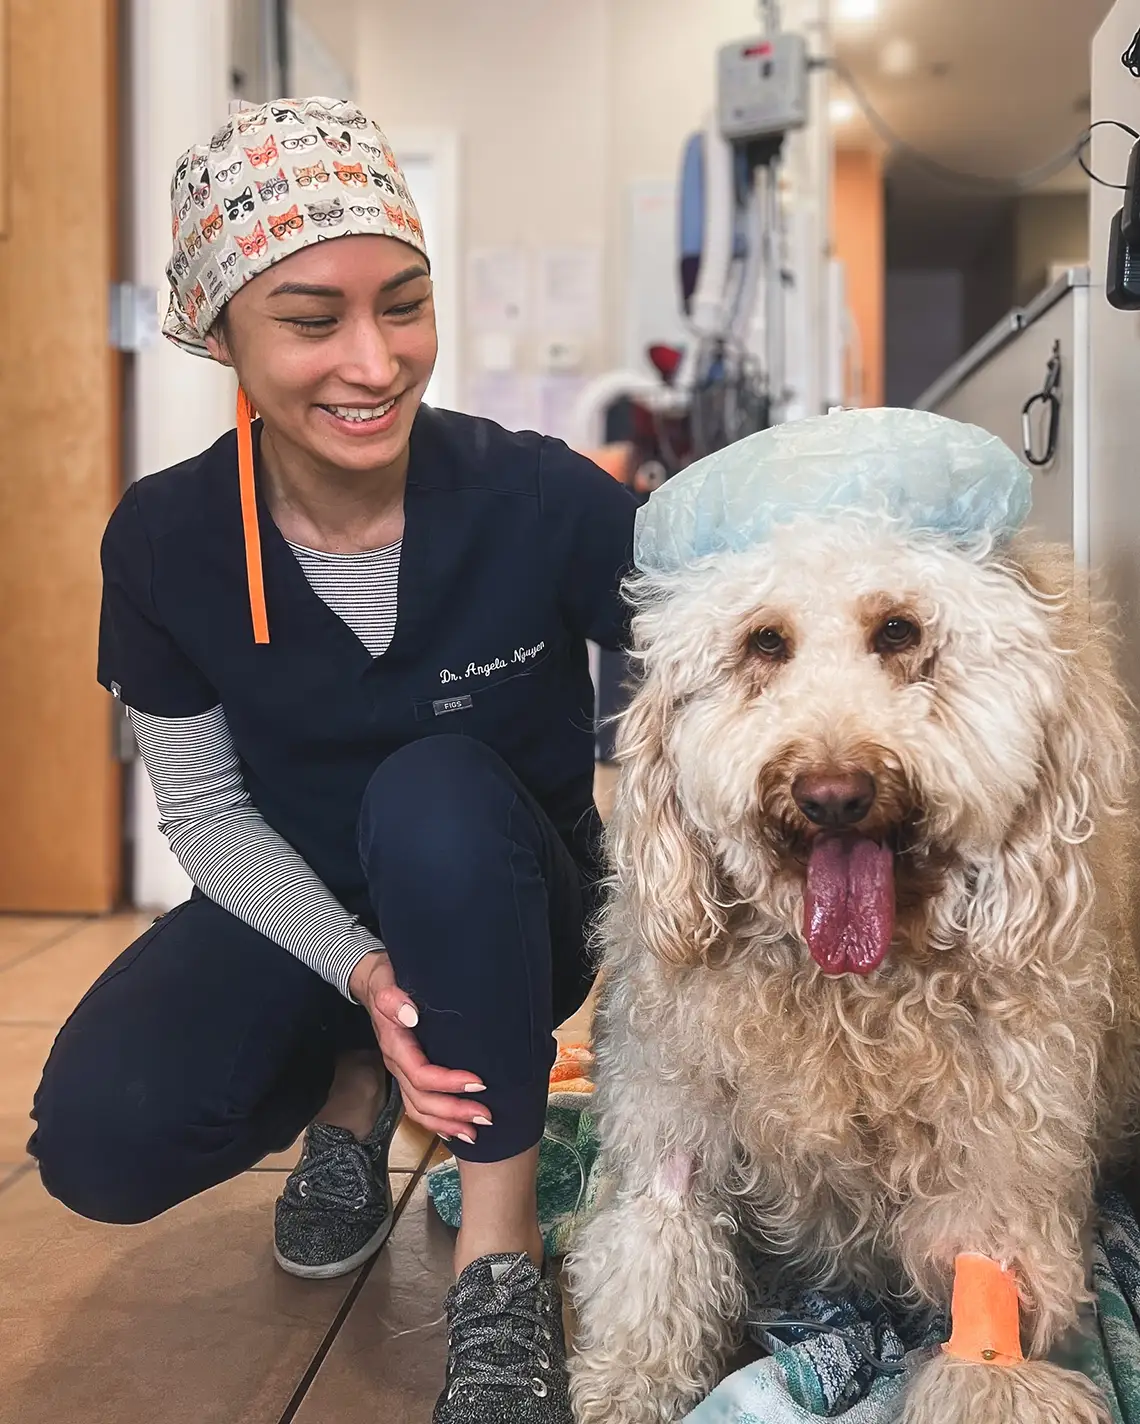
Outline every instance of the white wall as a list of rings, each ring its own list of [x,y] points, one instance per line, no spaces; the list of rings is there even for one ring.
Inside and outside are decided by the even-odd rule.
[[[518,245],[532,250],[583,245],[603,250],[604,289],[601,325],[585,346],[583,368],[586,375],[626,363],[627,295],[633,285],[629,256],[630,192],[633,184],[670,184],[679,174],[683,145],[714,107],[716,50],[722,43],[758,32],[756,0],[477,0],[418,0],[414,7],[391,0],[361,0],[357,13],[356,91],[361,106],[385,128],[440,127],[454,130],[460,143],[462,250]],[[519,347],[519,371],[534,372],[542,366],[541,332]],[[818,8],[818,0],[786,0],[785,24],[792,26]],[[469,384],[476,358],[472,333],[465,330],[461,361]],[[676,228],[661,226],[673,260]]]
[[[625,296],[634,275],[630,271],[630,191],[633,184],[650,181],[677,184],[684,145],[690,134],[702,128],[715,105],[716,51],[725,42],[758,32],[756,0],[613,0],[609,3],[612,83],[608,136],[609,164],[607,243],[613,258],[608,267],[608,310],[618,317],[624,310]],[[606,346],[609,365],[626,365],[633,354],[625,349],[625,330],[618,319],[608,323]],[[675,250],[676,227],[671,235]]]
[[[309,0],[294,7],[290,12],[290,94],[294,97],[321,96],[332,98],[355,98],[355,9],[345,0],[341,0],[330,13],[325,13],[327,0],[318,7]],[[347,19],[351,27],[346,37],[341,27]]]
[[[169,182],[179,155],[225,122],[229,103],[230,20],[228,0],[195,0],[195,24],[187,29],[185,6],[178,0],[133,0],[131,15],[132,51],[132,195],[131,234],[133,281],[164,295],[169,291],[164,269],[170,255]],[[234,384],[229,373],[215,363],[186,354],[163,339],[132,357],[129,447],[133,452],[129,480],[163,469],[203,450],[233,423]],[[185,897],[190,885],[157,829],[158,813],[144,767],[136,761],[128,778],[129,818],[133,844],[134,903],[163,910]]]
[[[462,255],[476,248],[516,246],[536,251],[548,247],[602,247],[606,233],[606,165],[608,73],[607,0],[525,0],[419,0],[413,5],[386,1],[361,4],[358,13],[358,99],[365,111],[387,130],[446,129],[458,136]],[[519,349],[520,370],[538,369],[537,333]],[[470,373],[474,357],[470,333],[464,332],[461,367]],[[587,365],[602,359],[598,345],[584,352]]]
[[[358,0],[289,0],[290,96],[299,97],[316,95],[337,98],[355,97],[355,65]],[[262,0],[226,0],[230,15],[230,47],[233,67],[242,77],[240,98],[255,103],[282,96],[275,74],[266,76],[265,6]]]
[[[355,98],[358,43],[358,15],[361,7],[356,0],[291,0],[293,54],[291,94],[296,98],[318,93],[334,97]]]
[[[1090,331],[1091,353],[1090,403],[1091,443],[1090,555],[1093,567],[1104,571],[1110,593],[1123,610],[1124,666],[1134,697],[1140,696],[1140,501],[1137,497],[1137,477],[1140,461],[1136,407],[1140,376],[1140,313],[1122,313],[1110,308],[1104,297],[1109,225],[1121,202],[1121,193],[1093,184],[1091,191],[1090,259],[1092,279]],[[1094,41],[1092,71],[1092,119],[1116,119],[1140,130],[1140,83],[1120,63],[1140,21],[1135,0],[1117,0]],[[1106,127],[1094,131],[1090,167],[1104,180],[1123,183],[1130,140]]]
[[[191,145],[202,141],[227,120],[229,97],[229,25],[227,0],[199,0],[192,39],[187,38],[184,7],[175,0],[134,0],[132,15],[132,215],[133,280],[158,292],[160,313],[170,292],[164,268],[171,256],[169,183],[178,157]],[[201,451],[233,422],[233,386],[229,373],[210,361],[190,356],[163,339],[158,339],[132,359],[136,412],[134,433],[135,463],[132,478],[161,469]]]
[[[445,130],[408,131],[389,128],[388,136],[396,151],[430,243],[438,342],[436,365],[424,396],[426,402],[445,409],[455,409],[463,403],[459,382],[461,327],[458,266],[460,259],[458,228],[458,155],[455,135]]]

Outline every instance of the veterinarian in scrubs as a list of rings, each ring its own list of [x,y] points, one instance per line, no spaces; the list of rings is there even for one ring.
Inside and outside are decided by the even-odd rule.
[[[593,800],[593,698],[585,640],[616,648],[625,634],[619,584],[631,561],[634,502],[623,487],[558,442],[421,405],[437,353],[428,250],[412,198],[384,135],[352,104],[284,100],[241,113],[179,161],[173,183],[172,295],[165,333],[184,350],[233,366],[241,383],[238,426],[194,459],[140,481],[126,493],[106,530],[99,680],[128,708],[172,847],[197,887],[189,901],[160,919],[101,976],[57,1038],[36,1098],[32,1144],[47,1189],[80,1215],[110,1223],[140,1223],[249,1168],[305,1132],[304,1153],[276,1206],[275,1258],[296,1276],[331,1277],[354,1269],[379,1248],[393,1220],[386,1157],[400,1110],[449,1141],[460,1163],[464,1211],[448,1308],[451,1350],[435,1421],[570,1421],[557,1282],[543,1263],[534,1189],[556,1025],[582,1004],[592,980],[585,939],[599,880],[599,823]]]

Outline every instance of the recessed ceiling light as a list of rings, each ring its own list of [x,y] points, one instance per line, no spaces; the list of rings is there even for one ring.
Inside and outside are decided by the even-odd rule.
[[[917,66],[917,50],[913,42],[903,37],[895,37],[884,45],[879,56],[879,66],[882,73],[889,77],[904,77],[913,73]]]
[[[837,0],[836,12],[838,20],[848,20],[861,21],[873,19],[877,16],[879,9],[879,0]]]
[[[831,99],[829,106],[829,116],[832,123],[837,125],[846,124],[854,118],[856,113],[856,106],[852,99],[846,96],[836,96]]]

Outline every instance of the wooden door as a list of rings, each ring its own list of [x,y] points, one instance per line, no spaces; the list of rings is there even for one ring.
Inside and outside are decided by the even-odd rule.
[[[119,776],[112,749],[113,703],[94,681],[100,585],[98,544],[120,485],[120,361],[108,341],[109,286],[116,274],[118,22],[116,0],[0,0],[0,418],[0,911],[96,912],[112,907],[119,890],[122,818]]]

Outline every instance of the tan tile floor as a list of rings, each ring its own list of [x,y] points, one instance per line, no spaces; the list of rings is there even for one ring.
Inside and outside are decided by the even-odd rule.
[[[370,1267],[337,1283],[297,1282],[275,1268],[271,1252],[272,1205],[297,1149],[265,1160],[257,1169],[141,1227],[117,1228],[81,1221],[47,1196],[25,1153],[31,1097],[56,1032],[89,984],[150,920],[125,914],[97,920],[0,916],[0,1424],[302,1424],[427,1424],[441,1378],[445,1336],[437,1321],[449,1279],[450,1235],[428,1207],[420,1173],[442,1151],[427,1133],[402,1123],[392,1154],[393,1185],[402,1210],[389,1244]],[[565,1027],[564,1037],[578,1039],[588,1031],[588,1010]],[[613,780],[602,771],[598,802],[607,811]]]

